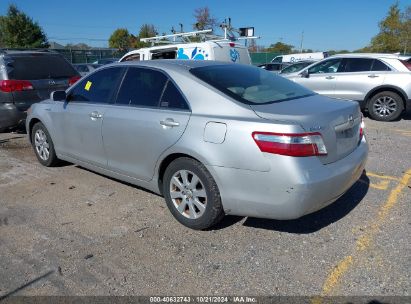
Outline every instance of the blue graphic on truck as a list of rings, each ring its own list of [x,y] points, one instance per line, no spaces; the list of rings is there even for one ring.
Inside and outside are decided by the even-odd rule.
[[[206,57],[208,57],[208,54],[203,50],[201,48],[195,47],[193,51],[191,52],[190,56],[189,56],[183,52],[186,50],[183,48],[179,48],[177,52],[177,59],[184,59],[201,60],[205,60]]]
[[[239,61],[240,57],[240,56],[239,52],[235,49],[230,49],[230,57],[232,62],[236,62]]]

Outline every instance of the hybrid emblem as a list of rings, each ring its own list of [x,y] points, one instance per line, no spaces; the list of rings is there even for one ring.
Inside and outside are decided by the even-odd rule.
[[[354,121],[353,115],[349,115],[348,121],[350,125],[353,125]]]

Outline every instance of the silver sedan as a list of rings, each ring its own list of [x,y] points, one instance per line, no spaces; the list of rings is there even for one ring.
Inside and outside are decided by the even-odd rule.
[[[154,61],[130,62],[108,65],[86,76],[66,91],[53,92],[50,99],[31,106],[26,123],[27,132],[39,162],[46,166],[53,166],[60,160],[69,161],[111,177],[143,187],[164,196],[169,209],[178,221],[192,229],[205,229],[214,225],[226,214],[277,219],[295,219],[325,207],[340,197],[358,180],[364,169],[368,148],[363,132],[361,113],[357,102],[334,100],[314,93],[288,80],[256,67],[209,61],[158,60]]]

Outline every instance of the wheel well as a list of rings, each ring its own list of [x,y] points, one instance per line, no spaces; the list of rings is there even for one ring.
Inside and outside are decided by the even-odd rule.
[[[394,88],[387,87],[383,87],[377,89],[370,94],[369,95],[366,99],[366,110],[368,111],[369,104],[373,96],[374,96],[379,93],[386,91],[392,92],[397,94],[401,97],[403,104],[405,110],[406,103],[405,105],[405,100],[406,100],[402,92]]]
[[[174,153],[176,154],[171,154],[169,155],[161,162],[158,173],[158,186],[161,194],[164,194],[162,193],[163,187],[163,179],[165,171],[171,162],[172,162],[178,158],[184,157],[193,159],[197,161],[199,161],[197,159],[189,155],[181,153]]]
[[[34,118],[30,121],[29,125],[29,129],[28,132],[29,130],[28,136],[31,143],[31,135],[33,127],[37,122],[42,122],[39,119],[35,118]]]

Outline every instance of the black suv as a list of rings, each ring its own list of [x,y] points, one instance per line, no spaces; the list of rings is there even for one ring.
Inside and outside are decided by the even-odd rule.
[[[79,74],[67,60],[61,55],[55,52],[49,51],[36,51],[0,50],[0,132],[10,128],[15,127],[24,121],[26,116],[26,112],[32,104],[49,98],[51,92],[57,90],[64,90],[74,83],[80,78]]]

